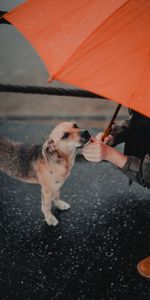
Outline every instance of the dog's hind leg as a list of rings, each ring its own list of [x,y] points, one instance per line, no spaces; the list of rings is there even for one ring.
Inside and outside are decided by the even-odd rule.
[[[70,205],[64,201],[60,199],[60,196],[59,191],[58,191],[53,198],[53,203],[54,201],[55,206],[61,210],[66,210],[70,208]]]
[[[45,219],[48,225],[51,225],[56,226],[58,224],[58,220],[55,217],[51,212],[52,201],[52,197],[53,195],[49,192],[48,192],[43,189],[42,190],[42,211],[45,217]]]

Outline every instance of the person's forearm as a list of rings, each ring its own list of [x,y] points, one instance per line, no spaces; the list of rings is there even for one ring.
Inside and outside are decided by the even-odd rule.
[[[124,166],[127,161],[127,156],[126,156],[120,152],[115,149],[111,147],[106,145],[105,153],[104,158],[104,160],[106,160],[112,163],[118,167],[121,168]]]
[[[121,168],[124,166],[127,161],[128,157],[123,154],[110,146],[102,142],[101,143],[101,139],[102,133],[101,136],[99,136],[97,135],[95,140],[93,139],[90,144],[84,146],[82,150],[82,153],[87,160],[93,162],[100,162],[103,160],[108,161],[112,163],[118,167]]]

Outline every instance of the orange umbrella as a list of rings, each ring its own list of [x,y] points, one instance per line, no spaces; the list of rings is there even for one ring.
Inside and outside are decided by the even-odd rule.
[[[150,91],[149,87],[150,69],[150,1],[146,0],[70,0],[29,0],[3,16],[8,21],[14,25],[26,38],[36,50],[42,59],[50,75],[50,80],[54,79],[69,83],[110,99],[142,113],[150,118]]]

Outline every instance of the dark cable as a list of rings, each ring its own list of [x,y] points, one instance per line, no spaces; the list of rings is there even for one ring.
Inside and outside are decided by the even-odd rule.
[[[33,86],[24,86],[16,85],[4,84],[0,84],[0,92],[17,93],[36,94],[50,95],[69,96],[79,97],[94,98],[102,98],[104,99],[105,97],[100,96],[85,90],[75,89],[56,88],[52,87],[51,88],[47,87],[39,86],[41,87]]]

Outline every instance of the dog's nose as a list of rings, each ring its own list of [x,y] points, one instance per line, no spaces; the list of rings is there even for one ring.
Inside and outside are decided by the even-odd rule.
[[[91,136],[87,130],[83,131],[81,133],[81,138],[83,138],[87,140],[88,141],[91,137]]]

